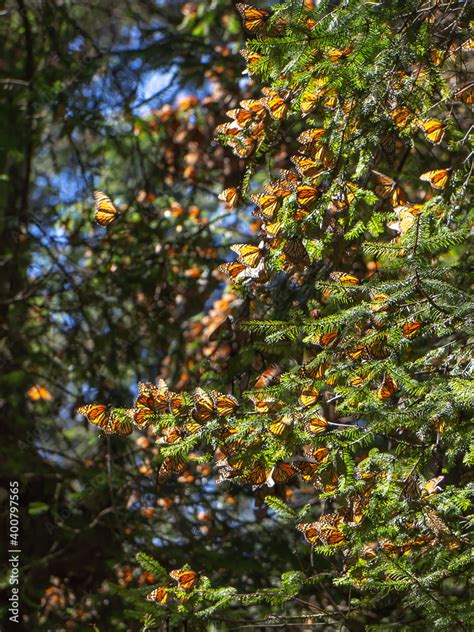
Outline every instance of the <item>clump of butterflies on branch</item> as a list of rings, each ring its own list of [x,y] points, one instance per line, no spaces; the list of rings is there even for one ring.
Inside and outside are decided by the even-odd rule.
[[[78,410],[106,434],[127,436],[135,429],[153,428],[161,452],[156,482],[161,486],[174,474],[182,474],[192,461],[215,460],[219,482],[239,482],[283,499],[285,486],[309,485],[323,495],[337,494],[339,482],[337,458],[339,436],[349,431],[353,440],[364,433],[366,422],[356,411],[361,402],[368,402],[372,418],[407,405],[417,386],[414,379],[397,365],[397,357],[426,334],[435,335],[437,325],[429,319],[433,301],[414,272],[402,301],[383,288],[378,260],[364,263],[360,253],[368,234],[398,260],[417,255],[424,223],[444,219],[446,204],[444,199],[460,181],[447,150],[451,124],[448,115],[441,119],[413,95],[429,90],[434,77],[472,50],[472,40],[429,51],[426,63],[396,70],[387,77],[383,100],[372,113],[383,132],[369,149],[372,157],[359,165],[357,143],[368,130],[354,93],[337,89],[338,77],[362,65],[367,34],[356,34],[338,47],[321,47],[320,19],[314,2],[305,0],[294,21],[282,11],[256,8],[243,2],[236,5],[250,43],[242,53],[251,79],[266,73],[265,48],[296,32],[301,34],[302,45],[311,49],[308,66],[293,73],[290,64],[258,98],[246,99],[227,112],[229,121],[216,128],[217,137],[248,165],[242,185],[225,189],[218,197],[230,209],[251,201],[261,232],[260,243],[236,243],[230,247],[236,258],[219,267],[234,288],[257,290],[284,272],[295,286],[304,286],[317,267],[323,274],[312,284],[318,291],[318,305],[304,331],[305,361],[289,371],[272,363],[257,379],[254,388],[237,399],[234,395],[197,387],[192,394],[171,391],[164,381],[140,383],[133,407],[126,410],[93,403]],[[355,469],[356,484],[338,511],[323,514],[317,521],[296,525],[310,545],[338,547],[347,541],[347,527],[359,525],[376,486],[384,483],[384,472],[366,467],[362,459]],[[291,146],[288,138],[296,128],[295,149],[286,168],[271,176],[260,193],[248,193],[251,177],[282,141]],[[368,561],[382,548],[387,555],[404,554],[429,544],[437,533],[406,526],[411,535],[401,546],[387,540],[371,544],[363,554]],[[439,108],[473,105],[474,84],[459,85],[450,80],[446,83]],[[428,480],[420,488],[412,475],[400,480],[403,494],[429,500],[439,489],[440,478]],[[111,226],[121,216],[107,194],[95,192],[96,220],[102,226]],[[183,600],[198,581],[198,575],[189,569],[173,571]],[[416,171],[416,162],[405,181],[403,167],[415,152],[435,168]],[[161,585],[147,598],[165,606],[174,589]],[[334,313],[341,305],[347,308],[347,319],[335,322]],[[286,402],[273,390],[280,382],[290,394]],[[423,14],[429,27],[439,17],[434,9]],[[432,432],[443,433],[445,421],[436,419]],[[383,163],[392,175],[376,170]],[[380,42],[380,54],[388,44]]]

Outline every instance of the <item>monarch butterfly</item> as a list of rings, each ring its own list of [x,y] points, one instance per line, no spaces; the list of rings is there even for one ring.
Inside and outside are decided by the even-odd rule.
[[[282,367],[278,365],[272,364],[262,372],[255,382],[254,387],[257,389],[264,388],[277,381],[283,371]]]
[[[219,125],[215,128],[215,135],[221,135],[235,137],[239,135],[242,130],[241,126],[240,126],[236,120],[224,123]],[[227,139],[228,144],[230,145],[230,141],[231,140]]]
[[[321,194],[320,190],[308,185],[301,185],[296,187],[296,195],[297,203],[301,206],[306,208],[312,206],[317,200]]]
[[[211,420],[215,416],[214,405],[214,401],[211,396],[202,389],[198,387],[195,390],[193,394],[194,407],[192,414],[193,419],[199,423],[205,423]]]
[[[304,156],[297,155],[290,158],[296,169],[298,173],[301,177],[306,177],[310,179],[314,178],[324,171],[325,171],[325,167],[309,158]]]
[[[165,457],[159,469],[158,476],[158,482],[161,483],[168,479],[169,476],[174,473],[179,473],[183,472],[186,467],[186,463],[183,457],[179,455],[175,456],[170,455]]]
[[[296,476],[297,472],[293,466],[288,463],[279,463],[274,466],[268,479],[277,484],[284,484]]]
[[[377,395],[378,399],[383,400],[389,399],[393,396],[397,389],[397,383],[389,376],[385,376],[384,381],[377,391]]]
[[[255,246],[248,244],[234,244],[230,246],[230,249],[238,255],[238,260],[242,263],[250,267],[255,267],[259,264],[262,259],[264,250],[262,245]]]
[[[389,540],[382,540],[380,543],[382,544],[382,548],[390,553],[397,553],[400,551],[400,547],[393,542]]]
[[[474,84],[469,84],[461,88],[456,91],[453,95],[455,99],[464,103],[467,105],[472,105],[474,102]]]
[[[429,182],[433,188],[441,190],[445,188],[447,184],[449,177],[449,170],[443,169],[434,170],[423,173],[420,177],[420,180]]]
[[[330,545],[336,545],[346,540],[344,534],[336,527],[332,525],[326,525],[321,527],[320,534],[320,539],[324,542]]]
[[[91,404],[80,407],[77,410],[78,413],[86,416],[88,421],[104,430],[107,426],[109,421],[109,412],[107,406],[103,405],[95,404]]]
[[[391,113],[395,123],[398,127],[403,128],[407,125],[412,116],[408,108],[403,106],[395,109]]]
[[[393,207],[394,206],[399,206],[408,201],[405,194],[401,188],[397,186],[395,180],[385,175],[373,170],[374,177],[376,182],[375,188],[375,192],[377,196],[383,199],[389,199]]]
[[[308,461],[295,461],[294,465],[301,477],[305,482],[314,482],[317,472],[319,468],[319,464]]]
[[[327,90],[325,95],[324,98],[324,104],[326,108],[332,109],[336,107],[337,101],[337,94],[335,90]]]
[[[155,589],[146,596],[147,601],[155,602],[161,605],[165,605],[168,601],[169,597],[169,589],[163,586]]]
[[[263,104],[269,112],[271,117],[275,120],[280,121],[284,119],[288,111],[288,106],[284,100],[279,95],[272,91],[265,88],[263,88],[262,91],[266,98],[262,99]]]
[[[296,529],[301,532],[302,532],[304,536],[306,541],[311,544],[315,544],[318,540],[320,536],[319,523],[315,522],[316,523],[300,523],[296,525]]]
[[[297,184],[299,180],[298,176],[293,170],[281,169],[279,175],[278,182],[280,186],[289,191],[292,191],[291,187]]]
[[[438,66],[442,64],[443,60],[443,55],[441,51],[435,48],[431,48],[428,52],[430,60],[431,60],[434,65]]]
[[[240,101],[240,105],[243,109],[248,111],[254,114],[258,117],[266,117],[267,112],[261,100],[259,99],[249,99]]]
[[[336,63],[345,59],[352,53],[354,45],[352,44],[342,49],[331,49],[326,51],[325,56],[332,62]]]
[[[147,408],[157,413],[168,411],[169,390],[164,380],[159,379],[156,385],[150,382],[140,382],[138,385],[138,395],[134,405],[138,408]]]
[[[225,440],[232,436],[238,432],[237,428],[229,427],[230,426],[226,426],[219,428],[216,432],[216,436],[221,440]]]
[[[288,261],[295,264],[304,264],[308,262],[308,255],[306,249],[300,239],[295,237],[287,240],[283,249],[283,253]]]
[[[407,203],[402,206],[398,206],[394,208],[394,211],[400,216],[398,217],[411,215],[413,217],[420,214],[423,210],[423,204],[415,204]]]
[[[364,380],[361,376],[355,375],[354,377],[350,379],[350,385],[353,387],[357,388],[363,385],[364,384]]]
[[[306,89],[303,93],[300,103],[300,107],[303,117],[305,117],[311,113],[313,109],[317,106],[321,98],[321,91],[312,87]]]
[[[218,462],[218,466],[222,467],[222,468],[216,481],[217,484],[221,484],[223,482],[236,477],[239,476],[240,472],[224,464],[225,463],[219,464]]]
[[[422,326],[422,322],[420,321],[410,321],[412,322],[405,323],[402,327],[402,331],[404,336],[408,338],[411,338],[417,335],[417,334],[420,330]]]
[[[388,347],[386,345],[386,336],[382,335],[371,342],[367,347],[368,352],[373,358],[378,359],[383,359],[389,356],[390,352]]]
[[[334,471],[330,472],[325,472],[321,473],[318,477],[318,481],[322,489],[325,493],[329,493],[335,491],[338,487],[338,478],[335,472]]]
[[[326,347],[324,346],[328,346],[337,339],[339,335],[337,331],[333,331],[321,335],[316,337],[315,342],[320,345]]]
[[[299,396],[298,401],[303,407],[308,407],[314,405],[317,401],[319,397],[319,391],[312,386],[305,386],[302,390]]]
[[[239,137],[237,138],[231,138],[227,139],[227,145],[232,148],[234,154],[241,158],[248,158],[251,154],[255,147],[255,142],[254,138],[248,137]]]
[[[245,481],[251,484],[254,490],[261,486],[266,484],[269,474],[263,465],[257,464],[253,468],[245,478]]]
[[[253,51],[250,51],[243,49],[239,51],[241,52],[240,53],[245,60],[246,60],[248,69],[248,73],[251,74],[251,67],[256,63],[262,60],[263,56]]]
[[[123,437],[130,435],[133,431],[133,428],[130,417],[133,413],[133,408],[125,411],[124,415],[120,415],[113,411],[110,413],[110,417],[108,426],[104,429],[106,433],[110,434],[114,434]]]
[[[334,160],[333,155],[326,145],[319,144],[315,144],[308,147],[307,152],[313,159],[319,161],[323,163],[325,167],[329,168],[334,165]]]
[[[271,413],[275,413],[279,411],[284,406],[283,402],[274,399],[270,397],[261,396],[255,396],[253,395],[248,397],[254,404],[255,411],[264,414]]]
[[[272,421],[269,425],[269,432],[273,435],[279,437],[286,433],[289,427],[291,420],[290,416],[285,415],[279,419]]]
[[[422,121],[420,125],[424,132],[426,137],[430,141],[434,144],[439,144],[443,139],[446,128],[446,126],[443,122],[436,119],[429,119],[431,120]]]
[[[198,422],[196,422],[192,421],[194,422],[189,422],[184,425],[184,427],[186,431],[189,435],[192,435],[198,433],[204,426],[205,425]]]
[[[396,184],[393,179],[377,171],[373,170],[372,172],[374,175],[376,183],[375,192],[377,196],[384,199],[388,199],[391,195],[394,188]]]
[[[223,394],[213,390],[211,394],[215,408],[219,416],[228,416],[232,414],[239,405],[238,401],[231,395],[227,394]]]
[[[194,571],[188,569],[182,568],[184,569],[174,570],[169,573],[171,578],[177,581],[181,589],[185,590],[189,590],[194,587],[198,580],[198,574]]]
[[[266,233],[269,238],[275,239],[281,235],[282,225],[280,221],[275,221],[271,223],[267,223],[262,226],[262,230]]]
[[[261,217],[265,220],[272,220],[281,204],[281,198],[274,195],[258,194],[260,195],[251,196],[251,200],[258,206],[258,211],[256,214]]]
[[[54,398],[47,388],[42,386],[38,384],[34,384],[26,393],[26,396],[32,401],[50,401]]]
[[[281,179],[281,178],[276,181],[272,182],[265,186],[265,192],[266,194],[275,196],[279,198],[284,198],[291,194],[291,190],[288,185],[289,184]]]
[[[325,447],[318,447],[306,446],[305,451],[306,456],[315,460],[318,464],[322,464],[327,462],[329,457],[329,449]]]
[[[236,187],[231,187],[224,190],[219,194],[218,199],[225,202],[229,207],[234,208],[237,203],[239,195],[239,191]]]
[[[383,311],[387,309],[387,303],[389,300],[389,296],[383,293],[371,292],[370,295],[373,304],[372,309],[374,312]]]
[[[325,95],[328,78],[323,76],[320,76],[309,83],[303,93],[300,102],[300,106],[303,116],[307,116],[316,106],[321,98]]]
[[[296,140],[303,145],[309,145],[323,137],[326,133],[326,130],[323,128],[311,128],[300,133]]]
[[[173,444],[179,442],[184,436],[184,431],[180,428],[175,427],[173,428],[163,428],[163,437],[160,442],[161,443]]]
[[[241,108],[237,108],[235,109],[231,109],[226,112],[226,116],[230,118],[235,120],[240,126],[244,126],[247,123],[252,120],[252,113],[248,110]]]
[[[343,272],[339,272],[335,271],[330,273],[330,277],[331,279],[340,283],[346,286],[357,286],[359,283],[359,279],[353,275]]]
[[[228,263],[223,264],[218,267],[217,270],[225,274],[232,280],[234,280],[238,278],[240,274],[246,270],[246,266],[242,263],[237,260],[236,261]]]
[[[321,416],[317,416],[309,420],[310,421],[306,425],[306,429],[310,434],[317,435],[324,433],[327,429],[329,424],[325,418]]]
[[[228,451],[232,449],[232,454],[227,455],[227,463],[229,467],[238,472],[242,471],[246,464],[245,460],[240,453],[242,448],[242,441],[236,441],[228,444]]]
[[[243,27],[249,34],[254,35],[263,29],[267,22],[271,14],[270,11],[259,9],[245,3],[236,3],[236,8],[241,17]]]
[[[298,374],[300,377],[312,379],[322,379],[330,365],[327,363],[323,363],[316,366],[309,366],[309,363],[305,364],[299,369]]]
[[[347,353],[350,358],[350,359],[355,360],[359,359],[360,357],[365,355],[367,351],[367,347],[364,345],[358,345],[353,349],[348,351]]]
[[[140,382],[138,385],[138,395],[135,401],[134,422],[141,427],[145,427],[153,420],[154,416],[161,413],[168,412],[169,408],[169,393],[167,385],[163,380],[159,380],[157,385],[147,382]]]
[[[352,516],[351,515],[352,520],[351,521],[356,524],[360,524],[362,522],[364,509],[367,507],[367,500],[357,497],[353,499],[351,510]]]
[[[109,197],[102,192],[96,190],[93,194],[95,206],[95,221],[102,226],[107,226],[113,222],[117,218],[119,213]]]
[[[169,391],[169,397],[168,401],[169,405],[169,410],[174,416],[179,414],[184,403],[183,398],[181,394],[176,393]]]
[[[131,434],[133,429],[130,419],[126,419],[122,416],[118,415],[115,411],[110,411],[107,406],[98,404],[88,404],[77,409],[78,413],[86,416],[88,422],[99,427],[108,434],[116,434],[120,436],[127,436]],[[130,414],[128,410],[126,414]]]
[[[392,222],[387,223],[387,227],[400,233],[400,235],[404,235],[415,223],[415,217],[408,211],[406,206],[398,206],[393,210],[397,213],[398,221]]]

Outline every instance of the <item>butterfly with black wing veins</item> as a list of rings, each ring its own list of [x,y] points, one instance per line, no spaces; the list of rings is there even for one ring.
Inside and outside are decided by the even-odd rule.
[[[116,435],[124,437],[132,434],[133,428],[130,415],[133,413],[133,409],[120,412],[116,410],[100,404],[88,404],[77,409],[78,413],[84,415],[90,423],[97,426],[107,434]]]
[[[237,3],[235,6],[240,15],[242,21],[242,25],[246,32],[251,35],[255,35],[263,30],[271,14],[270,11],[257,8],[245,3]]]
[[[107,226],[114,222],[120,214],[109,197],[100,191],[94,191],[95,219],[98,224],[102,226]]]

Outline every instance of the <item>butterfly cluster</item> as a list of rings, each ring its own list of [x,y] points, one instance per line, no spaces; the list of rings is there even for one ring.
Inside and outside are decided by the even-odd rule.
[[[196,572],[187,567],[175,570],[169,573],[170,577],[174,580],[177,586],[159,586],[145,596],[148,602],[149,601],[164,607],[172,598],[179,603],[185,603],[189,598],[189,594],[199,582],[200,577]]]

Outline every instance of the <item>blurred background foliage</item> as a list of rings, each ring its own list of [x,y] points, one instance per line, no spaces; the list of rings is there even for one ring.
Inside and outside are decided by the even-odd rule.
[[[124,2],[70,3],[8,1],[0,16],[1,165],[0,174],[2,264],[0,268],[2,357],[2,500],[5,504],[9,480],[20,480],[23,629],[89,629],[91,620],[102,629],[127,629],[121,602],[104,588],[108,579],[126,586],[152,582],[133,562],[136,551],[161,549],[170,564],[189,562],[218,572],[224,581],[229,573],[256,581],[266,573],[259,551],[270,545],[275,556],[287,554],[270,531],[257,541],[250,536],[254,524],[253,503],[181,480],[170,482],[160,506],[156,504],[156,485],[145,457],[148,439],[126,442],[111,438],[101,438],[73,412],[85,401],[128,402],[138,379],[164,377],[179,388],[197,384],[202,374],[220,369],[223,358],[216,357],[216,344],[208,340],[215,327],[227,317],[235,297],[222,294],[222,278],[214,271],[218,262],[248,228],[217,200],[217,193],[241,179],[242,162],[214,141],[214,127],[225,120],[225,111],[252,92],[239,51],[244,36],[237,15],[230,2]],[[115,230],[107,232],[93,221],[92,189],[104,189],[124,214]],[[8,575],[5,569],[1,585],[8,595]]]

